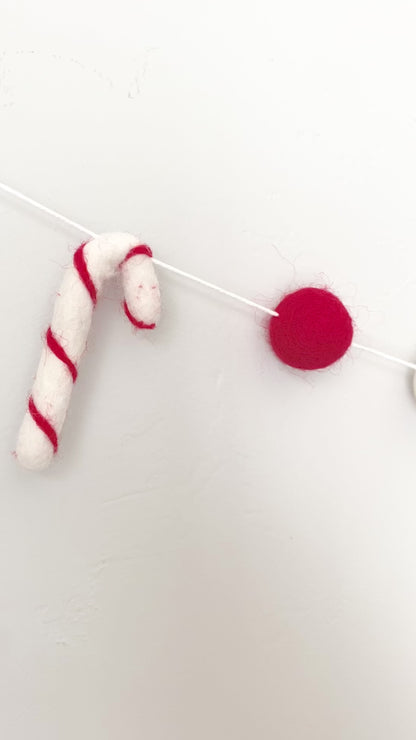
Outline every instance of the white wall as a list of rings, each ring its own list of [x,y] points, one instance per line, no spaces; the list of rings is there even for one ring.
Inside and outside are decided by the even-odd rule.
[[[3,195],[0,199],[2,341],[0,551],[0,736],[8,740],[254,740],[383,740],[415,738],[416,580],[416,407],[407,370],[354,351],[334,370],[305,376],[281,366],[268,349],[261,315],[162,272],[163,322],[152,336],[135,335],[121,313],[119,286],[108,286],[98,309],[56,462],[48,474],[36,475],[17,469],[12,452],[61,274],[81,236]],[[4,0],[0,12],[0,179],[97,230],[131,230],[150,243],[156,256],[269,305],[290,288],[310,283],[330,286],[348,304],[356,322],[356,340],[411,359],[416,357],[416,186],[415,4],[405,0],[211,2],[122,0],[116,3]]]

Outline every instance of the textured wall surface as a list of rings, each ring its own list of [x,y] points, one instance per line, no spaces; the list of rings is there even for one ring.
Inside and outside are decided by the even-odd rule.
[[[354,351],[330,371],[305,376],[279,365],[264,339],[264,319],[257,313],[160,270],[164,312],[158,331],[137,336],[122,315],[120,285],[108,285],[98,308],[62,438],[60,457],[48,472],[37,476],[19,469],[11,454],[63,269],[82,236],[1,195],[0,200],[2,354],[0,396],[0,736],[6,740],[276,740],[414,740],[416,671],[416,407],[407,370]],[[356,340],[410,359],[416,359],[416,176],[415,7],[413,2],[273,0],[252,2],[139,0],[110,3],[6,0],[0,11],[0,179],[98,231],[132,231],[152,246],[155,256],[272,306],[286,290],[307,284],[330,286],[349,307],[356,323]]]

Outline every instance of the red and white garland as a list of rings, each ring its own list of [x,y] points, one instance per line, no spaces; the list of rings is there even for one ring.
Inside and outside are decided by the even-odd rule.
[[[275,309],[260,304],[153,257],[150,248],[145,245],[138,245],[136,237],[122,233],[106,234],[99,236],[82,225],[5,184],[0,182],[0,190],[32,206],[65,224],[91,236],[92,240],[80,246],[75,252],[72,266],[67,270],[57,298],[51,324],[47,331],[43,351],[25,416],[20,430],[15,455],[24,467],[34,470],[41,470],[47,467],[58,448],[58,439],[63,426],[70,399],[73,384],[77,378],[79,361],[85,348],[94,307],[104,282],[120,270],[125,294],[124,311],[130,322],[138,329],[154,329],[160,314],[160,291],[154,268],[156,265],[262,311],[271,317],[269,324],[269,339],[271,347],[279,359],[289,366],[303,370],[314,370],[327,367],[341,358],[351,346],[416,371],[415,363],[353,341],[354,326],[348,311],[337,297],[325,288],[305,287],[286,295]],[[416,374],[414,374],[414,390],[416,396]]]

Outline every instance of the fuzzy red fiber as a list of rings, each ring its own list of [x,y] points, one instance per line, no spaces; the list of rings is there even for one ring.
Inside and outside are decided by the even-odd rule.
[[[28,405],[28,409],[33,419],[36,424],[44,433],[47,437],[51,443],[53,447],[54,453],[56,453],[58,449],[58,438],[55,430],[46,417],[41,414],[36,405],[34,401],[32,396],[30,396]]]
[[[152,251],[148,245],[142,244],[143,245],[138,245],[132,248],[127,254],[123,261],[122,261],[120,266],[136,255],[146,255],[151,258],[153,257]]]
[[[48,347],[55,355],[62,362],[66,365],[72,377],[73,382],[75,382],[77,378],[78,373],[77,369],[75,365],[71,360],[63,347],[56,338],[53,333],[49,326],[46,336],[46,342]]]
[[[123,306],[124,311],[126,315],[129,320],[136,328],[143,329],[147,329],[151,330],[155,329],[156,325],[155,323],[147,324],[142,321],[137,320],[132,314],[129,309],[125,300]]]
[[[74,252],[73,263],[75,268],[77,269],[79,276],[90,296],[93,304],[95,306],[97,302],[97,290],[91,277],[88,269],[84,253],[85,242]]]
[[[335,295],[326,289],[306,287],[286,295],[275,309],[279,316],[271,319],[269,327],[269,335],[273,350],[281,361],[292,367],[304,370],[314,370],[327,367],[341,358],[351,345],[353,334],[353,323],[347,309]]]

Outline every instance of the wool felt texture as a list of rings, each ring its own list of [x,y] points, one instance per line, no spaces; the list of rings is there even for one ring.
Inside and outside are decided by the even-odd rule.
[[[326,289],[306,287],[286,295],[275,309],[279,316],[270,319],[269,330],[270,341],[274,352],[281,361],[292,367],[304,370],[314,370],[327,367],[341,358],[351,345],[353,337],[353,322],[347,310],[338,297]]]
[[[41,470],[47,468],[58,449],[58,441],[65,419],[74,383],[77,377],[79,361],[85,349],[94,309],[105,280],[121,272],[125,300],[123,304],[125,313],[134,326],[143,329],[154,329],[160,317],[160,295],[159,286],[152,259],[152,253],[148,245],[139,245],[137,237],[123,233],[103,234],[80,246],[75,252],[72,265],[67,268],[56,299],[51,324],[47,331],[40,361],[26,412],[18,436],[15,456],[21,465],[32,470]]]

